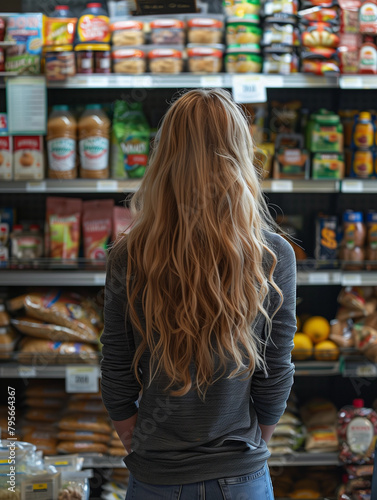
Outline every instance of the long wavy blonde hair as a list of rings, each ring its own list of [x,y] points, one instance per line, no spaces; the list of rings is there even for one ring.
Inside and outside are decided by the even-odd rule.
[[[127,249],[127,281],[128,313],[132,322],[140,332],[142,340],[134,356],[134,373],[140,382],[138,364],[146,348],[150,351],[150,383],[159,372],[164,372],[169,380],[167,387],[172,395],[183,396],[194,386],[203,399],[209,386],[225,374],[229,359],[235,367],[228,376],[251,377],[256,367],[264,367],[263,342],[254,334],[253,327],[259,314],[263,315],[270,333],[272,320],[267,311],[270,284],[282,296],[272,277],[277,257],[267,245],[264,231],[270,229],[272,222],[261,189],[259,175],[253,163],[253,145],[246,118],[226,90],[190,90],[174,102],[164,117],[146,174],[131,202],[134,224],[129,234],[123,236],[114,249]],[[145,320],[144,329],[136,310],[136,304],[141,302]],[[271,255],[272,266],[266,270],[265,252]],[[195,381],[191,378],[190,367],[193,361],[195,365]],[[215,379],[217,362],[223,370]]]

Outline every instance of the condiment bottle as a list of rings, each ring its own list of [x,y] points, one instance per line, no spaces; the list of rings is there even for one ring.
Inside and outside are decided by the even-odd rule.
[[[375,132],[375,127],[372,118],[371,114],[368,112],[361,112],[359,116],[355,118],[355,123],[353,133],[353,143],[356,148],[370,148],[374,146]]]
[[[79,139],[79,148],[81,165],[80,174],[81,178],[95,178],[100,179],[107,178],[109,173],[108,167],[109,155],[110,120],[98,104],[87,105],[78,123]]]
[[[60,105],[52,107],[52,112],[49,117],[47,125],[47,132],[48,168],[48,174],[49,178],[68,179],[72,179],[77,177],[76,153],[77,123],[75,118],[69,111],[67,105]]]
[[[365,42],[361,46],[359,54],[359,74],[377,74],[377,47],[375,43],[373,38],[369,36],[365,36]]]
[[[76,43],[83,43],[87,42],[98,43],[110,43],[110,29],[109,18],[101,3],[92,2],[87,4],[86,8],[78,19],[76,37]]]
[[[363,220],[363,216],[362,212],[355,212],[351,210],[347,210],[343,215],[343,237],[340,258],[345,261],[352,262],[345,265],[345,269],[350,270],[357,270],[363,267],[363,262],[365,258],[364,243],[365,245],[366,229]]]
[[[74,17],[73,13],[69,10],[69,6],[67,5],[57,5],[54,10],[52,14],[48,17],[57,18],[74,18]]]

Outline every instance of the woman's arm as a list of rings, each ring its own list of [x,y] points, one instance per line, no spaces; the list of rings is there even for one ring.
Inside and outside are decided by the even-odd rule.
[[[263,440],[268,444],[269,440],[270,440],[273,433],[275,429],[276,425],[267,425],[259,424],[260,430],[261,428],[262,436]]]
[[[126,284],[127,277],[126,266],[126,256],[119,258],[117,250],[111,250],[109,257],[107,267],[105,291],[104,320],[104,330],[101,337],[102,349],[101,374],[101,387],[102,399],[117,432],[125,447],[129,451],[132,434],[137,418],[137,402],[141,388],[135,376],[132,365],[135,352],[135,347],[132,326],[126,317],[126,307],[127,303]]]
[[[290,244],[279,236],[274,236],[279,239],[279,249],[277,253],[278,262],[274,274],[275,281],[283,293],[284,300],[281,307],[273,319],[271,336],[266,349],[267,376],[262,369],[256,370],[253,376],[251,386],[251,394],[262,432],[268,440],[271,436],[274,427],[279,420],[285,409],[287,400],[293,383],[294,366],[291,360],[291,352],[293,348],[293,338],[296,331],[296,262],[294,253]],[[275,292],[272,297],[272,302],[270,310],[271,314],[278,304],[279,295]]]

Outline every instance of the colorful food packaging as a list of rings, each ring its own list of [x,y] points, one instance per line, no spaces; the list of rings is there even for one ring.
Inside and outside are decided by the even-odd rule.
[[[276,149],[273,170],[273,178],[278,179],[307,178],[309,175],[309,156],[308,151],[304,149],[304,139],[302,135],[298,134],[279,134],[276,139]]]
[[[166,19],[156,19],[150,23],[151,35],[151,43],[157,45],[180,45],[185,43],[185,29],[184,22],[180,20],[168,18]]]
[[[305,446],[305,450],[308,452],[332,452],[337,451],[338,447],[338,440],[335,426],[330,426],[324,425],[322,426],[313,427],[308,429],[308,434]]]
[[[239,45],[233,45],[228,47],[225,57],[225,65],[227,73],[261,73],[263,61],[261,54],[260,46],[256,44],[248,44],[247,46]]]
[[[315,258],[319,261],[332,261],[336,260],[338,251],[338,243],[337,239],[338,231],[338,224],[336,216],[329,216],[320,214],[316,220],[316,235]]]
[[[133,221],[131,212],[129,208],[115,206],[113,209],[113,229],[112,240],[115,241],[120,233],[127,233],[130,231],[131,227]]]
[[[44,164],[43,141],[43,136],[14,136],[13,139],[14,180],[40,180],[44,178]]]
[[[129,103],[120,100],[115,102],[112,133],[113,137],[112,146],[113,144],[112,169],[112,177],[120,179],[124,179],[126,176],[132,178],[139,178],[144,175],[148,160],[150,140],[150,128],[142,109],[142,103]]]
[[[0,135],[0,180],[5,180],[10,181],[13,177],[13,156],[12,137],[8,135]]]
[[[9,47],[6,51],[6,60],[5,65],[6,71],[12,72],[16,72],[24,74],[40,74],[40,62],[43,43],[43,24],[44,18],[43,14],[37,13],[31,13],[29,14],[12,14],[7,19],[5,41],[16,41],[16,46]]]
[[[97,356],[97,351],[92,345],[80,343],[68,342],[55,342],[47,340],[35,339],[31,339],[27,338],[22,340],[21,347],[18,357],[20,363],[29,364],[50,364],[87,363],[96,363],[98,359]],[[50,422],[56,422],[56,415],[52,412]],[[46,413],[43,414],[47,417]]]
[[[55,197],[48,197],[46,201],[46,218],[45,241],[45,255],[54,258],[58,258],[77,259],[79,250],[80,240],[80,224],[82,208],[82,199]],[[54,235],[50,238],[53,229]]]
[[[143,45],[145,41],[145,36],[143,30],[144,26],[143,22],[131,20],[120,20],[111,24],[112,40],[113,46],[136,46]]]
[[[75,31],[77,22],[77,18],[61,18],[49,17],[45,19],[44,26],[44,45],[49,46],[71,45],[74,41]]]
[[[226,16],[236,16],[242,18],[247,18],[251,15],[258,15],[261,9],[261,0],[223,0],[223,5]]]
[[[84,255],[86,259],[101,260],[105,260],[107,255],[107,246],[110,240],[112,233],[112,222],[114,202],[113,200],[92,200],[83,203],[83,229],[84,251]]]
[[[312,163],[312,179],[342,179],[344,176],[344,170],[345,166],[343,154],[331,153],[317,153],[313,156]]]

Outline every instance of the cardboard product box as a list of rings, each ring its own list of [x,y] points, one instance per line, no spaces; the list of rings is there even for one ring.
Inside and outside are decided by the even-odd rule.
[[[12,141],[12,137],[7,135],[4,136],[0,135],[0,180],[4,180],[8,181],[12,180],[13,176],[13,162]]]
[[[14,156],[13,154],[14,166],[14,180],[42,180],[44,177],[44,165],[43,142],[43,136],[14,136],[13,140]]]

